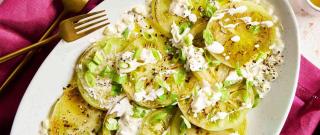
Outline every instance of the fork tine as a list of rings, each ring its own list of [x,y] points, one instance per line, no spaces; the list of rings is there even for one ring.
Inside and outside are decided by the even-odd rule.
[[[76,35],[79,37],[82,37],[91,33],[101,28],[110,24],[109,22],[107,23],[105,23],[98,26],[90,29],[82,32]]]
[[[98,19],[102,17],[106,16],[106,14],[104,14],[93,18],[87,19],[83,21],[75,23],[75,27],[79,26],[83,24],[87,23],[96,19]]]
[[[88,24],[79,28],[76,28],[76,30],[77,32],[85,29],[100,23],[108,20],[109,19],[105,19],[92,23]]]
[[[100,11],[94,12],[82,15],[81,15],[74,17],[70,18],[71,21],[75,22],[88,17],[101,13],[105,11],[106,10],[102,10]]]

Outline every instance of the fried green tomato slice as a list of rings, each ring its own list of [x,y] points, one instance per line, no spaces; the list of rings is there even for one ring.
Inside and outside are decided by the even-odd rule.
[[[247,125],[246,124],[246,120],[243,121],[240,125],[240,126],[235,128],[223,130],[224,131],[208,131],[193,125],[189,123],[189,121],[185,119],[181,111],[177,111],[172,120],[170,126],[170,135],[228,135],[233,133],[237,133],[240,135],[245,135],[246,133],[246,129]]]
[[[168,37],[171,37],[171,28],[173,23],[179,24],[185,23],[187,22],[191,24],[191,23],[188,19],[188,17],[186,18],[181,17],[174,14],[170,12],[170,8],[173,1],[174,0],[153,0],[151,4],[151,10],[153,21],[153,25],[157,30],[163,34]],[[202,9],[206,9],[208,1],[206,0],[190,0],[190,4],[188,8],[189,8],[191,13],[197,16],[197,22],[194,23],[192,27],[190,32],[195,36],[200,33],[205,29],[208,18],[204,18],[203,12]]]
[[[121,91],[122,89],[120,84],[116,81],[122,79],[115,71],[114,67],[117,55],[128,45],[128,41],[122,38],[107,37],[95,43],[87,49],[84,52],[80,57],[75,67],[77,84],[80,92],[83,98],[92,106],[102,110],[106,110],[125,95]]]
[[[49,122],[49,134],[55,135],[62,134],[94,134],[98,133],[102,123],[103,118],[102,117],[103,112],[89,105],[81,96],[77,88],[73,87],[71,87],[65,90],[64,90],[63,94],[56,103],[51,114]]]
[[[172,56],[168,54],[165,44],[166,38],[158,37],[154,35],[149,35],[152,36],[152,40],[146,39],[144,35],[139,37],[123,52],[129,57],[126,57],[127,60],[122,61],[117,65],[125,65],[122,67],[120,67],[120,72],[124,71],[127,77],[127,81],[124,83],[122,85],[129,98],[133,100],[139,105],[148,108],[155,108],[164,107],[176,102],[177,98],[177,94],[179,90],[184,88],[184,83],[187,78],[187,74],[182,65],[176,62],[172,61]],[[130,71],[131,67],[136,67]]]
[[[192,89],[188,90],[193,92],[189,93],[189,98],[186,98],[179,100],[178,104],[181,111],[187,120],[191,123],[206,130],[211,131],[220,131],[232,128],[237,128],[246,117],[247,111],[251,108],[254,101],[254,94],[252,89],[246,89],[243,81],[241,85],[237,84],[233,86],[225,86],[221,85],[213,87],[212,86],[210,90],[197,86]],[[204,104],[206,105],[199,110],[195,112],[195,110]]]
[[[261,6],[252,2],[246,1],[239,2],[231,3],[225,5],[219,10],[215,14],[210,20],[204,33],[205,42],[207,46],[211,46],[213,48],[219,46],[223,46],[224,50],[223,52],[218,51],[211,51],[212,55],[225,64],[231,67],[235,68],[238,66],[242,66],[248,62],[257,58],[259,54],[266,53],[270,51],[269,47],[275,42],[275,29],[276,25],[271,15]]]

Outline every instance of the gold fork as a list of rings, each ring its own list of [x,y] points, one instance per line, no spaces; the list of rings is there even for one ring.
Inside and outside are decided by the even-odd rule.
[[[38,42],[42,41],[48,37],[56,27],[56,25],[60,23],[61,19],[65,18],[63,17],[70,13],[78,13],[86,6],[89,1],[90,0],[61,0],[62,2],[63,8],[64,6],[63,10],[44,34],[40,39]],[[22,69],[28,62],[33,56],[36,52],[36,50],[34,50],[29,52],[24,56],[23,60],[15,67],[15,68],[11,73],[0,86],[0,92],[6,88],[15,77]]]
[[[107,18],[103,19],[107,15],[104,13],[102,13],[106,10],[101,10],[103,11],[99,11],[91,13],[81,15],[70,18],[65,20],[60,23],[59,28],[60,29],[58,33],[44,40],[14,52],[1,57],[0,58],[0,63],[2,63],[8,60],[13,58],[30,51],[36,48],[43,46],[47,43],[60,37],[66,41],[69,42],[76,40],[93,32],[109,24],[110,23],[105,21],[109,20]],[[98,15],[101,14],[103,15]]]

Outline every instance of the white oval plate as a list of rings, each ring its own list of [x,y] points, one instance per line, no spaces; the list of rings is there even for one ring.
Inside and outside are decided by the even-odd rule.
[[[62,88],[67,85],[71,78],[74,70],[74,65],[79,55],[91,44],[90,41],[99,39],[102,35],[102,29],[76,41],[69,43],[62,41],[60,41],[41,66],[29,86],[21,102],[14,121],[11,132],[12,135],[20,135],[24,134],[29,135],[34,135],[39,134],[40,125],[41,121],[46,119],[52,106],[62,93],[63,89]],[[278,16],[284,27],[283,39],[286,45],[284,54],[285,56],[285,64],[281,67],[280,76],[276,82],[272,84],[272,90],[262,101],[260,105],[249,113],[248,122],[248,135],[274,135],[279,134],[289,112],[295,93],[298,75],[300,58],[299,47],[299,39],[296,20],[287,0],[268,0],[275,7],[277,16]],[[106,0],[97,6],[93,11],[105,9],[108,13],[108,17],[112,24],[119,20],[121,14],[132,6],[140,3],[144,3],[144,0]]]

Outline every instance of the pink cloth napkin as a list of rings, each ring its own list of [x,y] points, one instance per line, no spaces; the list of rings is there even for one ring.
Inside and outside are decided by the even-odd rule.
[[[61,12],[61,4],[59,0],[5,0],[0,6],[0,56],[1,56],[37,41],[50,25],[59,12]],[[302,59],[299,84],[296,96],[288,118],[281,135],[311,135],[316,127],[320,119],[320,102],[319,98],[320,94],[320,70],[315,67],[303,57]],[[3,93],[0,93],[0,133],[4,135],[9,134],[15,114],[21,99],[27,87],[33,76],[43,61],[56,43],[52,43],[37,53],[23,70]],[[20,58],[15,59],[0,65],[0,83],[3,83],[4,80],[18,63],[22,60]],[[102,0],[91,0],[87,6],[84,12],[91,9]]]
[[[30,44],[37,42],[54,20],[57,15],[61,12],[62,8],[61,0],[0,0],[0,56],[1,56]],[[0,134],[5,135],[9,134],[14,117],[21,99],[28,85],[39,67],[43,61],[45,59],[56,43],[52,43],[42,49],[35,55],[20,74],[16,78],[0,95]],[[0,85],[4,81],[21,60],[21,57],[7,62],[0,65]],[[90,10],[103,0],[90,0],[83,11],[84,13]]]
[[[293,104],[285,125],[280,135],[311,135],[319,124],[320,118],[320,70],[303,57],[302,56],[300,67],[301,67],[297,91]],[[318,133],[313,134],[320,134],[319,130]]]

